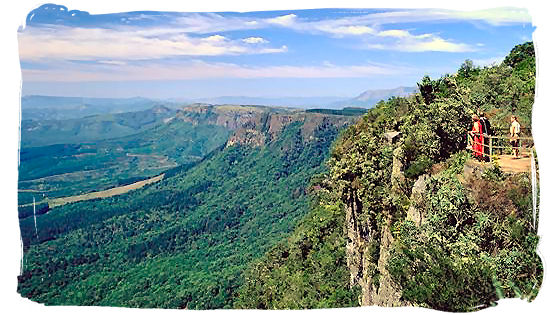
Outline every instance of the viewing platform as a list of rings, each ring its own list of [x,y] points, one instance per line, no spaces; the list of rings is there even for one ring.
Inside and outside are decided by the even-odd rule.
[[[503,172],[508,173],[519,173],[530,172],[532,159],[533,138],[524,136],[514,138],[519,141],[519,145],[517,147],[518,153],[516,157],[513,153],[516,149],[511,144],[512,137],[505,135],[482,135],[484,136],[482,157],[487,161],[475,161],[474,163],[478,164],[481,166],[489,166],[492,162],[496,161]],[[468,145],[467,149],[473,153],[473,142],[472,135],[468,131],[467,136]]]

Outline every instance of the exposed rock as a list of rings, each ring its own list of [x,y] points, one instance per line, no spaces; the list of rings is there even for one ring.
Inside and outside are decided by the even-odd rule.
[[[407,211],[407,215],[406,219],[415,222],[416,225],[419,226],[424,222],[426,214],[423,212],[424,206],[425,201],[424,194],[426,190],[426,182],[430,175],[424,174],[419,177],[414,184],[412,190],[410,200],[410,205]]]
[[[303,122],[302,129],[302,137],[304,141],[310,141],[314,140],[314,134],[315,130],[326,125],[331,125],[339,128],[352,122],[358,117],[348,116],[343,116],[315,113],[311,113],[303,111],[286,109],[280,109],[258,106],[228,105],[220,105],[216,106],[205,104],[195,104],[181,108],[174,118],[194,124],[209,124],[222,126],[235,131],[229,140],[227,145],[230,146],[238,143],[255,146],[265,145],[266,141],[276,139],[287,125],[296,122]]]
[[[265,134],[253,129],[246,129],[243,128],[236,130],[233,134],[229,139],[227,143],[227,147],[237,144],[237,143],[254,147],[261,146],[265,144],[266,137]]]
[[[394,131],[390,131],[392,132],[388,132],[384,133],[384,137],[385,137],[389,144],[395,144],[400,139],[401,133],[402,132]]]
[[[356,192],[353,189],[348,198],[346,209],[346,215],[348,242],[346,247],[347,253],[347,262],[350,273],[350,286],[359,285],[363,291],[358,302],[363,306],[373,305],[386,306],[403,306],[407,304],[401,299],[401,289],[392,279],[386,267],[390,256],[390,251],[394,240],[390,228],[393,219],[389,211],[383,213],[384,222],[377,232],[368,221],[360,223],[358,219],[363,211],[363,206]],[[394,150],[391,180],[393,194],[398,195],[404,192],[405,178],[401,161],[402,149],[399,147]],[[379,257],[376,261],[372,261],[372,257]]]
[[[346,226],[348,241],[346,245],[347,259],[347,264],[350,271],[350,287],[359,284],[363,289],[366,286],[363,275],[364,258],[363,255],[367,247],[366,232],[361,228],[361,224],[358,222],[358,218],[362,211],[362,202],[358,199],[356,191],[352,191],[348,197],[349,201],[346,206]]]
[[[269,133],[271,136],[275,136],[279,134],[283,129],[285,126],[295,121],[303,121],[304,119],[305,118],[301,115],[290,115],[280,114],[276,114],[274,115],[269,115],[268,123],[268,127],[267,129]]]
[[[392,191],[395,193],[400,193],[404,192],[404,187],[406,180],[404,173],[404,166],[401,160],[403,153],[401,146],[398,146],[393,152],[392,170],[391,177]]]
[[[373,296],[373,305],[388,306],[404,306],[403,302],[401,299],[401,287],[393,281],[386,267],[390,256],[390,249],[394,240],[388,224],[383,227],[380,244],[380,256],[378,262],[378,269],[380,273],[378,292]]]

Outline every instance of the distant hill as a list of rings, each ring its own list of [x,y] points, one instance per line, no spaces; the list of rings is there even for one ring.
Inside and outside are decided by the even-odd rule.
[[[273,98],[257,97],[235,96],[222,96],[218,97],[194,99],[194,101],[186,100],[187,103],[196,102],[218,105],[228,104],[251,105],[280,106],[291,107],[305,109],[342,109],[345,107],[357,107],[370,108],[381,100],[385,100],[391,97],[404,97],[419,91],[416,87],[405,87],[401,86],[393,89],[385,89],[367,90],[356,97],[350,98],[333,96],[319,97],[285,97]]]
[[[178,108],[183,105],[189,105],[197,103],[202,103],[214,105],[253,105],[277,107],[286,107],[304,109],[342,109],[346,107],[355,107],[370,108],[381,100],[385,100],[391,97],[407,96],[418,91],[416,87],[399,87],[390,89],[367,90],[356,97],[350,98],[334,96],[314,97],[260,97],[238,96],[222,96],[192,99],[188,98],[169,98],[161,100],[157,100],[140,97],[126,98],[98,98],[31,95],[21,97],[22,120],[56,120],[80,118],[92,115],[105,114],[112,114],[125,112],[146,110],[156,105],[161,105],[172,108]]]
[[[109,113],[105,114],[88,116],[86,117],[61,120],[22,120],[21,125],[21,147],[41,146],[55,144],[60,144],[79,143],[117,137],[126,136],[133,134],[152,128],[171,116],[177,111],[161,105],[155,107],[139,111],[113,114]]]
[[[92,115],[120,113],[125,112],[146,110],[156,105],[164,105],[174,107],[173,103],[166,101],[153,100],[141,97],[123,98],[99,98],[77,97],[49,96],[35,95],[22,96],[21,102],[22,120],[56,120],[78,118]]]
[[[206,103],[216,105],[232,104],[247,105],[281,106],[305,109],[320,107],[324,107],[329,108],[332,103],[346,100],[345,97],[328,96],[326,97],[275,97],[273,98],[263,97],[231,96],[219,96],[221,97],[201,98],[192,100],[195,102]]]
[[[368,102],[369,101],[377,100],[377,101],[381,100],[386,99],[393,96],[396,97],[403,97],[418,92],[418,87],[396,87],[398,88],[391,89],[369,90],[364,92],[354,99],[355,100]]]
[[[405,97],[418,92],[418,87],[405,87],[401,86],[396,88],[390,89],[385,89],[367,90],[358,96],[354,98],[343,101],[339,101],[332,104],[334,107],[338,108],[350,106],[370,108],[380,101],[382,100],[386,100],[392,97]]]

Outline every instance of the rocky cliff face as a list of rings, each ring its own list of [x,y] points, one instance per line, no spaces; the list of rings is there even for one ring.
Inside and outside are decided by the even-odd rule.
[[[359,298],[359,305],[364,306],[374,305],[383,306],[404,306],[408,305],[401,297],[401,287],[393,281],[386,267],[390,256],[390,252],[394,239],[390,227],[394,216],[390,211],[391,207],[386,207],[381,216],[382,220],[360,220],[363,213],[363,204],[356,190],[352,188],[346,207],[346,217],[348,241],[347,246],[347,262],[350,273],[350,286],[360,285],[362,292]],[[406,192],[404,186],[405,180],[402,163],[399,158],[402,153],[401,147],[397,146],[393,152],[393,158],[391,178],[392,198],[398,198]]]
[[[227,144],[229,146],[237,144],[243,144],[253,146],[261,146],[270,140],[276,139],[285,127],[292,123],[298,122],[302,124],[301,129],[301,133],[304,141],[309,141],[314,140],[314,130],[325,125],[332,125],[339,128],[355,121],[356,117],[330,115],[318,113],[310,113],[300,110],[273,108],[261,106],[223,105],[216,106],[205,104],[197,104],[185,107],[178,111],[176,118],[188,122],[195,124],[203,123],[222,126],[234,131]]]

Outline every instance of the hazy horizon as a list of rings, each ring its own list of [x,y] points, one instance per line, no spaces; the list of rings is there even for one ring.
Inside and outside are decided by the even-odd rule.
[[[329,95],[324,96],[314,95],[303,96],[281,95],[252,96],[248,95],[216,95],[200,97],[191,98],[183,96],[177,97],[150,97],[141,95],[121,96],[101,96],[79,95],[65,95],[42,93],[38,94],[34,93],[26,93],[23,91],[21,95],[23,97],[38,96],[50,97],[83,98],[127,99],[134,98],[141,98],[155,100],[188,100],[190,101],[202,99],[228,98],[232,97],[239,98],[248,98],[277,99],[283,99],[288,98],[301,99],[324,98],[328,99],[332,98],[337,99],[349,99],[358,97],[361,93],[372,91],[389,91],[402,88],[415,88],[415,86],[397,86],[393,88],[369,89],[364,90],[357,94],[345,96]]]

